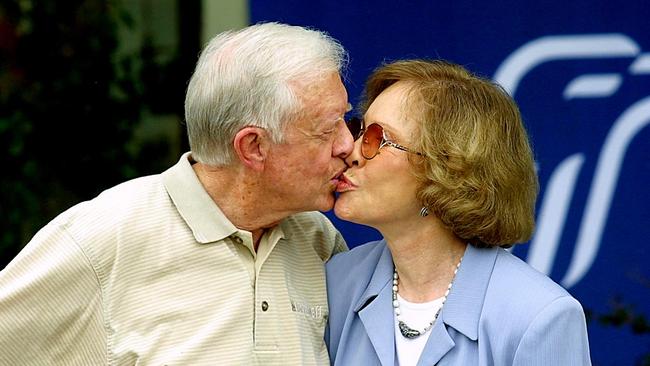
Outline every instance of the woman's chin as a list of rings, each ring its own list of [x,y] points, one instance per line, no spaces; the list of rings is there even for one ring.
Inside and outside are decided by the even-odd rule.
[[[334,213],[336,217],[342,220],[354,222],[356,222],[356,215],[354,215],[354,210],[343,202],[339,200],[337,200],[334,206]]]

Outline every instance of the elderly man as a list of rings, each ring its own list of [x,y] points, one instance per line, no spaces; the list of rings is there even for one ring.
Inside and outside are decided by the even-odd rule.
[[[328,356],[322,338],[328,314],[323,265],[332,255],[347,248],[341,236],[321,213],[307,211],[332,209],[334,191],[354,142],[342,118],[349,105],[339,74],[347,58],[344,49],[322,32],[269,22],[216,36],[203,50],[187,91],[185,107],[191,152],[183,155],[178,163],[163,174],[135,179],[107,190],[93,200],[76,205],[49,223],[0,274],[0,364],[89,365],[327,364]]]

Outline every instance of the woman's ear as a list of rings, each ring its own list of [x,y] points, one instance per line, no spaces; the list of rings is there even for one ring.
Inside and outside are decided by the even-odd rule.
[[[234,139],[234,149],[240,161],[240,163],[248,168],[258,171],[262,171],[267,157],[269,140],[268,135],[264,129],[258,127],[248,126],[238,131]]]

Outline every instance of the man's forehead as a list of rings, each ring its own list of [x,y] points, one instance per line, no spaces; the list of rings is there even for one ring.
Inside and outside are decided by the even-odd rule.
[[[334,72],[322,74],[314,77],[291,81],[290,84],[297,96],[302,99],[315,99],[330,96],[338,96],[341,94],[345,94],[347,98],[347,92],[338,73]]]

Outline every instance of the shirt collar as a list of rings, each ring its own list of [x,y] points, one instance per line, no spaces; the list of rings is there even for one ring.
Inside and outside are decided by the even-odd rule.
[[[193,160],[190,152],[186,152],[177,163],[162,174],[163,183],[176,208],[181,216],[192,231],[195,238],[201,244],[223,240],[239,231],[227,218],[205,190],[195,173],[192,167]]]

